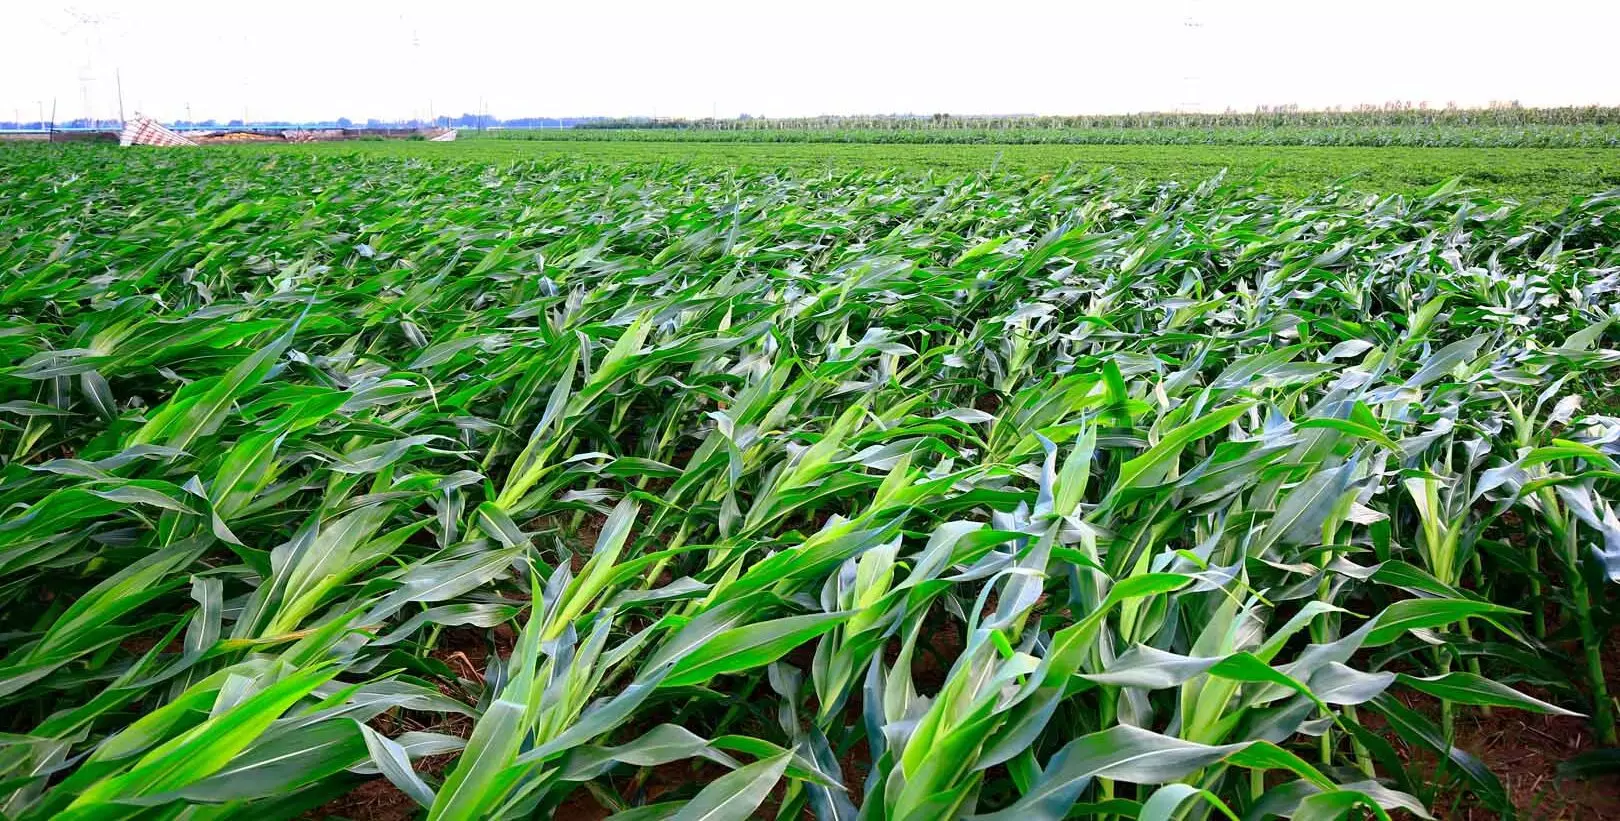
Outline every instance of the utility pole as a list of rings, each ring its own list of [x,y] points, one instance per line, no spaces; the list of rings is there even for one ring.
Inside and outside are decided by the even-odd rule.
[[[83,107],[83,115],[87,125],[93,127],[94,125],[94,119],[91,110],[90,100],[88,90],[89,82],[94,79],[87,71],[83,71],[80,76],[81,86],[81,103]]]
[[[121,83],[121,70],[115,68],[115,80],[117,88],[119,111],[119,121],[121,127],[125,120],[125,114]]]

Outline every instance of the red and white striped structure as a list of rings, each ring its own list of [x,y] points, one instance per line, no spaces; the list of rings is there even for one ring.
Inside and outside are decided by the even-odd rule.
[[[195,142],[162,125],[152,118],[137,115],[135,119],[126,122],[120,136],[120,145],[125,147],[133,145],[168,146],[197,146]]]

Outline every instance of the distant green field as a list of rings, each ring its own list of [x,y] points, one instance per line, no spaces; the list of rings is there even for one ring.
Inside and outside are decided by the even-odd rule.
[[[365,142],[215,149],[399,156],[492,162],[568,158],[610,165],[631,163],[680,164],[748,170],[894,170],[900,173],[961,174],[999,169],[1038,173],[1055,172],[1073,164],[1084,168],[1111,167],[1126,181],[1202,181],[1226,169],[1229,175],[1257,179],[1263,190],[1283,196],[1306,195],[1346,179],[1355,189],[1378,193],[1413,193],[1453,178],[1490,194],[1560,206],[1568,200],[1620,187],[1620,149],[1443,148],[1162,145],[942,145],[810,143],[715,143],[579,141],[471,140],[457,143]]]
[[[670,142],[968,144],[1159,145],[1235,145],[1280,146],[1530,148],[1620,148],[1620,125],[1590,123],[1566,125],[1539,124],[1521,125],[1285,126],[1265,127],[954,127],[932,126],[877,128],[863,127],[801,128],[618,128],[508,129],[464,134],[463,139],[496,140]]]

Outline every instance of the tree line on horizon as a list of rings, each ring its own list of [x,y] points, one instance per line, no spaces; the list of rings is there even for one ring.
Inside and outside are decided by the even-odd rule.
[[[734,118],[676,118],[635,115],[618,117],[594,116],[500,118],[490,114],[465,113],[452,117],[356,120],[345,116],[326,120],[165,120],[165,124],[178,128],[380,128],[537,129],[541,128],[763,130],[821,129],[946,129],[1263,128],[1365,126],[1389,127],[1468,126],[1497,127],[1620,125],[1620,106],[1524,107],[1516,101],[1493,102],[1482,108],[1465,108],[1452,103],[1437,108],[1423,102],[1395,101],[1382,104],[1363,104],[1347,108],[1306,109],[1294,104],[1258,107],[1252,111],[1228,110],[1218,113],[1152,111],[1126,114],[1059,115],[1012,114],[978,115],[939,112],[928,114],[904,113],[777,118],[741,114]],[[92,129],[120,127],[119,120],[79,118],[52,123],[45,121],[0,121],[0,130]]]

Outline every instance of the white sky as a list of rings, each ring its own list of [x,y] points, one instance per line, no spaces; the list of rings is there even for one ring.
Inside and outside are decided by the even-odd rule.
[[[1296,103],[1308,107],[1402,100],[1475,104],[1515,98],[1527,105],[1620,103],[1620,68],[1613,62],[1620,20],[1617,0],[1356,0],[990,0],[968,3],[951,0],[609,0],[504,2],[473,0],[0,0],[0,119],[33,119],[55,99],[58,119],[117,116],[115,69],[121,72],[126,111],[166,118],[234,119],[400,118],[475,111],[481,98],[500,117],[651,114],[662,116],[809,115],[825,113],[1090,113],[1188,108],[1249,110],[1258,104]]]

